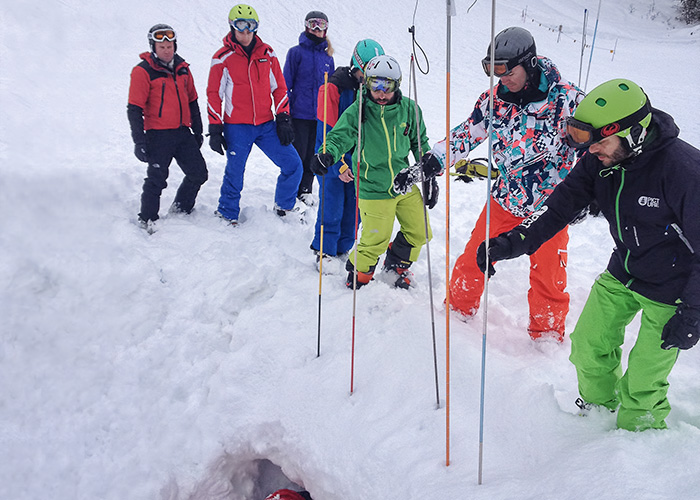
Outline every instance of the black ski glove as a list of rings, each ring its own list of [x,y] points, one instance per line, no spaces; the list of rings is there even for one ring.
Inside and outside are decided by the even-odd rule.
[[[423,180],[427,181],[442,173],[443,169],[441,164],[437,157],[430,153],[424,154],[419,163],[404,168],[395,176],[393,184],[394,191],[401,195],[408,193],[413,185]]]
[[[210,148],[214,151],[222,155],[224,155],[228,148],[227,143],[224,136],[224,128],[223,124],[209,124],[209,140]]]
[[[500,234],[498,237],[489,239],[489,250],[488,277],[495,275],[495,270],[492,264],[498,261],[516,258],[526,253],[525,234],[521,228],[518,227],[508,232]],[[476,260],[479,268],[483,273],[486,269],[487,262],[486,255],[486,245],[483,241],[478,248]]]
[[[421,167],[423,171],[424,180],[429,180],[437,176],[442,174],[443,170],[442,165],[439,160],[436,156],[429,152],[423,155],[420,162]]]
[[[698,341],[700,330],[700,310],[681,303],[677,308],[676,313],[669,320],[664,327],[661,336],[662,341],[661,348],[667,350],[673,348],[678,348],[682,350],[686,350],[692,348]]]
[[[287,113],[279,113],[276,118],[276,128],[280,143],[284,146],[291,144],[294,140],[294,130],[291,121],[290,115]]]
[[[437,181],[438,180],[434,177],[431,179],[423,182],[423,190],[424,202],[428,209],[431,209],[435,207],[438,201],[439,195],[439,187]]]
[[[334,160],[333,156],[329,153],[317,153],[311,160],[309,164],[309,168],[314,174],[322,176],[326,175],[330,166],[334,165]]]
[[[138,160],[145,163],[148,163],[148,152],[147,148],[146,143],[135,143],[134,153]]]

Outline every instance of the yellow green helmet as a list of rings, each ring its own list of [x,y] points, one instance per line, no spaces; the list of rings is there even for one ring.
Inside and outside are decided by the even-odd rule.
[[[647,130],[651,122],[651,108],[648,97],[636,83],[626,79],[614,79],[595,87],[581,102],[576,109],[574,117],[567,120],[567,132],[574,145],[578,147],[586,147],[591,144],[612,135],[616,135],[624,139],[631,150],[638,153],[646,136]]]
[[[246,4],[238,4],[231,9],[229,15],[229,22],[234,21],[237,19],[252,19],[259,23],[259,18],[257,13],[254,8]]]

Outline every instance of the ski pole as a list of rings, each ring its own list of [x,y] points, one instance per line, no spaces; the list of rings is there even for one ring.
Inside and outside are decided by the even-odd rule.
[[[358,136],[356,149],[357,159],[357,165],[355,174],[356,184],[355,225],[355,243],[353,273],[353,299],[352,322],[352,337],[351,360],[351,370],[350,395],[354,393],[354,369],[355,347],[356,315],[357,279],[358,236],[359,216],[360,166],[360,160],[362,152],[361,137],[362,116],[363,106],[363,82],[360,82],[359,88],[358,107]]]
[[[430,309],[431,315],[431,322],[435,379],[436,405],[440,409],[439,385],[437,355],[435,327],[434,302],[433,296],[431,263],[430,252],[430,246],[429,227],[427,211],[427,189],[423,189],[423,211],[427,260],[428,268]],[[416,123],[416,130],[419,154],[420,159],[423,157],[421,138],[420,120],[418,108],[417,85],[415,71],[415,63],[413,54],[411,55],[410,78],[412,79],[414,99],[414,107]],[[421,178],[422,186],[425,187],[425,180],[423,171],[421,167]],[[409,99],[411,88],[409,85]]]
[[[490,59],[491,63],[489,74],[490,80],[489,103],[488,146],[488,165],[486,211],[485,247],[487,259],[487,263],[490,262],[490,248],[489,243],[490,231],[491,205],[490,200],[491,194],[491,175],[493,155],[493,108],[495,87],[494,83],[495,39],[495,18],[496,0],[492,0]],[[489,287],[488,264],[484,272],[485,287],[484,292],[483,308],[484,312],[483,321],[482,347],[481,368],[480,403],[479,446],[478,469],[478,484],[482,485],[483,459],[483,440],[484,418],[485,383],[486,345],[488,322],[488,307]]]
[[[318,312],[317,354],[318,358],[320,355],[321,328],[322,283],[323,251],[324,227],[324,209],[325,187],[325,176],[321,176],[321,195],[320,208],[321,212],[320,227],[319,272]],[[326,137],[327,117],[328,71],[324,72],[324,94],[323,117],[323,137],[322,150],[325,155],[326,151]]]
[[[446,408],[446,466],[450,466],[450,185],[449,176],[446,179],[446,218],[445,222],[446,242],[446,257],[445,262],[446,274],[446,297],[445,301],[446,315]],[[446,0],[446,114],[446,158],[445,163],[449,168],[450,162],[450,154],[451,150],[450,145],[451,132],[450,125],[450,94],[451,84],[450,80],[451,52],[451,16],[456,15],[456,9],[454,4],[454,0]]]

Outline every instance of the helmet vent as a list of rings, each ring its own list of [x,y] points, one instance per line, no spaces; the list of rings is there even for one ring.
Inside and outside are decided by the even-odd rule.
[[[626,91],[630,90],[629,86],[624,83],[620,83],[618,86],[621,90]]]
[[[607,104],[607,101],[603,98],[599,98],[601,97],[597,98],[595,102],[598,106],[603,107]]]

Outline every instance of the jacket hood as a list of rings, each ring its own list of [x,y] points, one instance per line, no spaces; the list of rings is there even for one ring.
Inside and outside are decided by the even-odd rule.
[[[628,171],[639,169],[644,167],[655,153],[667,147],[670,143],[678,138],[680,131],[672,116],[658,109],[652,107],[652,119],[648,129],[648,133],[642,148],[642,152],[636,156],[622,161],[621,165]]]

